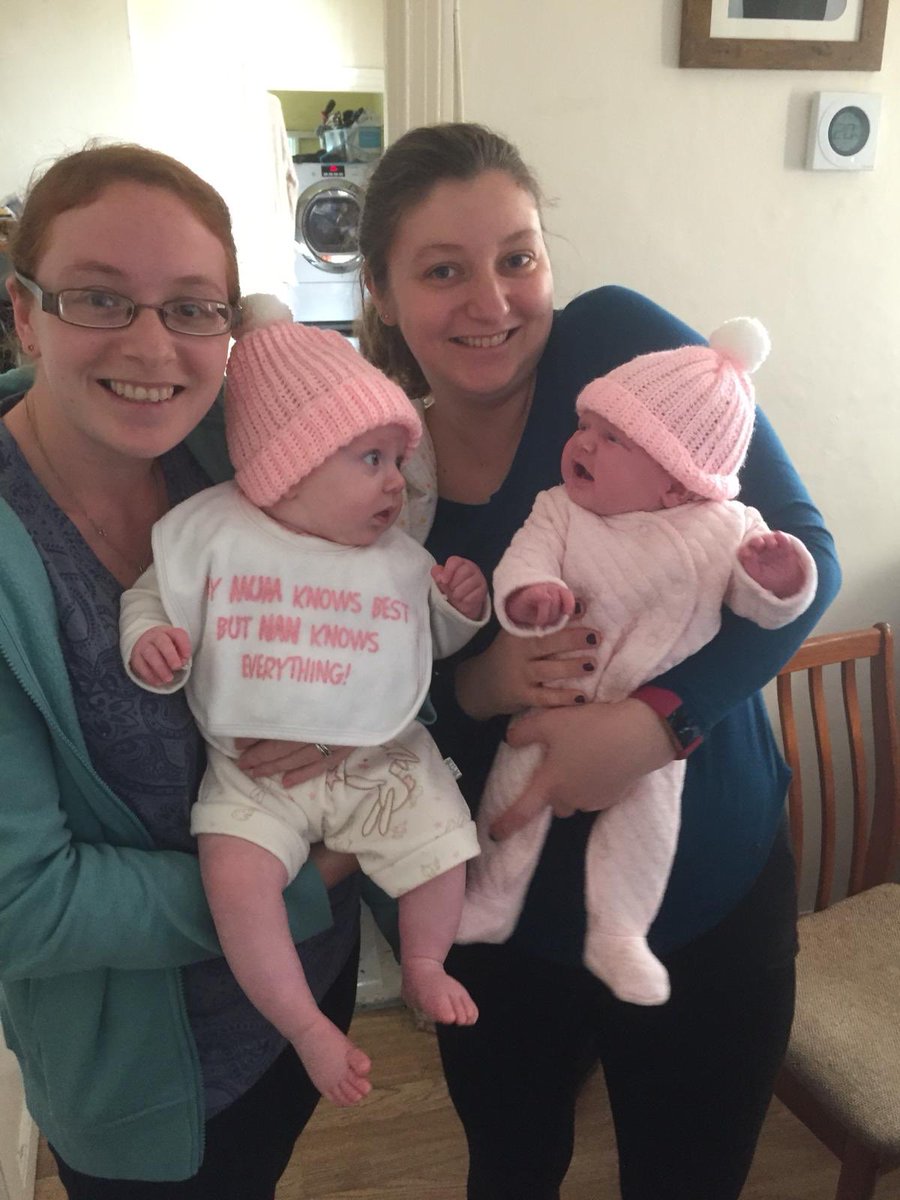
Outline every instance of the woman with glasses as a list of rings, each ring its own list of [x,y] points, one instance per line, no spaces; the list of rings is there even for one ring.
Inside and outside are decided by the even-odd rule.
[[[182,696],[146,694],[127,680],[118,649],[119,598],[151,561],[150,527],[168,508],[228,474],[215,403],[240,298],[236,257],[227,206],[212,188],[177,161],[134,145],[86,149],[56,162],[31,189],[10,252],[13,273],[7,281],[19,339],[35,370],[30,389],[5,401],[0,414],[0,992],[4,1032],[23,1069],[29,1109],[51,1144],[68,1196],[93,1200],[263,1200],[269,1198],[319,1097],[294,1053],[246,1000],[221,957],[189,833],[189,812],[204,765],[202,744]],[[355,995],[358,924],[351,860],[323,854],[304,868],[284,895],[308,980],[322,1010],[345,1030]],[[323,769],[315,749],[263,743],[248,748],[242,764],[256,774],[283,772],[295,783]]]

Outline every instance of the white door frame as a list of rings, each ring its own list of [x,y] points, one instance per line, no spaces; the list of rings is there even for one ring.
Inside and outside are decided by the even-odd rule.
[[[419,125],[463,119],[463,111],[459,49],[459,0],[384,0],[385,72],[385,116],[387,141],[393,141],[409,129]]]

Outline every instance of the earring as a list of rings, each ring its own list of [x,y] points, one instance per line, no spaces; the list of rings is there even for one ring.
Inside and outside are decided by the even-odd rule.
[[[33,343],[26,344],[26,350],[29,354],[33,354],[36,348]]]

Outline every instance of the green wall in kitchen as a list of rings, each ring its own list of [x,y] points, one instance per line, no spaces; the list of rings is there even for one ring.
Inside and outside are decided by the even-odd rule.
[[[334,99],[338,110],[356,109],[362,107],[382,117],[383,111],[383,95],[378,93],[344,92],[281,91],[273,90],[273,94],[281,101],[287,131],[313,132],[321,121],[321,112],[330,99]],[[305,153],[319,150],[318,141],[313,137],[301,143],[300,150]]]

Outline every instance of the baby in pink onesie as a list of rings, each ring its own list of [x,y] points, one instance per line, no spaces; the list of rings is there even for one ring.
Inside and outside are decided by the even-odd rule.
[[[602,631],[596,673],[576,684],[593,701],[619,701],[699,649],[718,632],[722,605],[768,629],[789,623],[807,608],[817,588],[815,565],[804,545],[789,535],[769,530],[758,513],[733,499],[753,426],[755,403],[750,375],[769,353],[768,336],[759,322],[742,317],[723,326],[705,345],[643,355],[587,385],[575,402],[580,424],[562,452],[562,485],[538,495],[531,514],[494,571],[494,600],[499,622],[511,633],[529,637],[561,629],[580,605],[578,618]],[[587,920],[584,962],[620,999],[648,1006],[669,999],[668,973],[648,947],[646,936],[665,891],[677,840],[684,761],[678,760],[640,780],[624,798],[596,816],[588,842],[585,893]],[[504,842],[492,842],[488,830],[524,791],[541,759],[539,746],[513,748],[503,743],[497,753],[477,817],[482,856],[470,864],[459,942],[505,941],[515,926],[552,817],[549,808]]]
[[[404,997],[432,1020],[467,1025],[478,1013],[465,988],[442,966],[457,929],[467,860],[479,852],[474,824],[455,781],[425,727],[415,719],[429,688],[432,659],[457,651],[488,619],[487,581],[473,562],[453,557],[439,568],[424,548],[394,526],[403,504],[404,482],[400,467],[421,436],[421,421],[401,389],[364,360],[339,334],[279,321],[242,333],[230,357],[226,382],[226,431],[236,479],[207,489],[174,508],[153,527],[154,564],[122,598],[121,647],[130,674],[145,687],[164,692],[182,686],[207,745],[207,767],[190,820],[198,839],[202,876],[224,953],[238,981],[263,1015],[292,1043],[318,1090],[340,1105],[355,1103],[368,1092],[369,1059],[317,1008],[291,938],[281,893],[317,841],[357,857],[363,870],[398,901]],[[290,789],[274,779],[251,779],[237,767],[237,737],[286,739],[313,745],[331,769]]]

